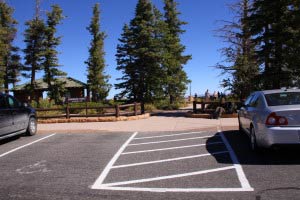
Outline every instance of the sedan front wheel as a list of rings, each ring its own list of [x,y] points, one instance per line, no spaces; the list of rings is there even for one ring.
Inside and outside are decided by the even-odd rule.
[[[27,128],[26,135],[31,136],[35,135],[37,131],[37,120],[33,117],[32,116],[29,120],[28,126]]]

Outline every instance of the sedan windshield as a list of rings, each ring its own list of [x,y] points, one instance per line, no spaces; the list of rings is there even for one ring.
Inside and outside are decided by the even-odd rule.
[[[300,92],[281,92],[283,93],[279,93],[265,94],[265,96],[268,106],[272,106],[289,105],[295,105],[300,104]]]

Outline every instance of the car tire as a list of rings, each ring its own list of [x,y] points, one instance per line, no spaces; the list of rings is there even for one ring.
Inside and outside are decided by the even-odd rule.
[[[27,131],[26,130],[26,135],[31,136],[35,135],[37,131],[37,121],[34,117],[30,117],[28,124]]]
[[[242,125],[241,124],[239,116],[238,118],[239,132],[242,133],[243,133]]]
[[[250,147],[253,152],[259,152],[260,149],[259,148],[257,144],[256,136],[254,128],[252,127],[250,131]]]

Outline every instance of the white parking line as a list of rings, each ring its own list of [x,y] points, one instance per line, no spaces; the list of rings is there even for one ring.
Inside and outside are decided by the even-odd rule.
[[[186,138],[182,139],[170,140],[166,140],[153,142],[139,143],[130,144],[127,146],[135,146],[139,145],[152,144],[165,143],[169,142],[184,141],[189,140],[200,139],[211,138],[211,136],[201,136],[203,137],[198,137]],[[218,136],[213,136],[216,137]]]
[[[185,177],[189,176],[193,176],[202,174],[206,174],[208,173],[222,171],[227,170],[234,169],[234,166],[226,166],[228,167],[217,168],[215,169],[205,170],[194,172],[179,174],[166,176],[151,178],[135,180],[119,182],[104,184],[103,185],[107,187],[107,186],[109,187],[121,185],[133,184],[138,183],[142,183],[156,181],[170,179]]]
[[[101,174],[95,182],[91,188],[93,189],[97,189],[101,188],[101,186],[104,180],[107,176],[112,167],[121,154],[131,141],[137,134],[139,132],[134,132],[131,137],[125,142],[114,156],[110,161]]]
[[[218,134],[213,136],[196,137],[174,140],[166,140],[162,141],[154,142],[131,144],[129,143],[134,139],[137,134],[137,132],[132,135],[122,146],[105,168],[99,177],[91,187],[93,189],[111,190],[128,191],[137,191],[160,192],[234,192],[251,191],[255,191],[250,185],[247,179],[239,162],[226,138],[222,132],[218,130]],[[117,182],[103,183],[108,174],[109,174],[110,170],[115,169],[135,166],[166,162],[201,157],[214,155],[217,154],[224,154],[228,152],[234,165],[230,166],[224,167],[219,168],[204,170],[193,172],[157,177],[142,179]],[[121,155],[131,154],[136,153],[144,153],[154,151],[161,151],[174,149],[187,148],[194,146],[199,146],[204,144],[185,146],[157,149],[153,149],[141,151],[129,152],[124,152],[125,148],[129,146],[149,144],[169,142],[198,139],[213,137],[221,137],[222,142],[214,142],[217,143],[224,143],[228,151],[223,151],[207,154],[203,154],[169,159],[153,161],[114,166],[115,163]],[[155,188],[133,187],[122,187],[122,185],[126,185],[140,183],[151,182],[178,178],[198,175],[216,172],[229,170],[233,170],[234,168],[237,173],[238,177],[241,187],[229,188],[162,188]],[[144,139],[152,138],[154,137],[144,137]]]
[[[249,192],[253,191],[252,189],[238,188],[152,188],[134,187],[115,187],[117,186],[112,187],[104,186],[104,185],[99,189],[103,190],[116,191],[130,191],[149,192],[180,192],[184,193],[189,192]]]
[[[168,137],[179,136],[184,135],[197,134],[204,133],[204,131],[199,131],[201,132],[194,132],[182,133],[176,134],[162,135],[158,136],[146,137],[142,137],[134,138],[134,140],[145,139],[159,138],[164,137]]]
[[[207,146],[219,144],[223,144],[223,142],[210,142],[212,143],[204,144],[191,145],[185,146],[180,146],[176,147],[164,148],[158,149],[144,150],[140,151],[126,152],[122,153],[122,155],[135,154],[142,153],[153,152],[160,151],[164,151],[178,149],[190,148],[203,146]]]
[[[54,134],[56,133],[52,134],[48,136],[44,137],[32,142],[27,144],[14,149],[0,155],[0,158],[5,156],[9,154],[19,150],[26,147],[41,141],[53,136],[57,134]]]
[[[235,168],[238,175],[239,180],[242,186],[242,188],[248,189],[253,191],[254,190],[250,185],[247,179],[239,162],[234,152],[226,138],[222,132],[219,132],[220,135],[225,145],[228,150],[233,163]]]
[[[159,163],[175,161],[189,159],[195,158],[208,156],[220,154],[228,153],[228,151],[222,151],[218,152],[205,154],[202,154],[190,156],[180,157],[169,159],[158,160],[154,161],[144,162],[130,164],[124,165],[113,166],[112,168],[122,168],[136,166],[152,164]]]

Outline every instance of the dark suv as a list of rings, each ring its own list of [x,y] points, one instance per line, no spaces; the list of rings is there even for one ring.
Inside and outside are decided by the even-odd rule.
[[[35,110],[25,103],[21,103],[16,99],[10,95],[6,94],[0,93],[0,139],[2,139],[20,134],[25,133],[30,136],[35,135],[37,130],[37,125],[36,114]]]

